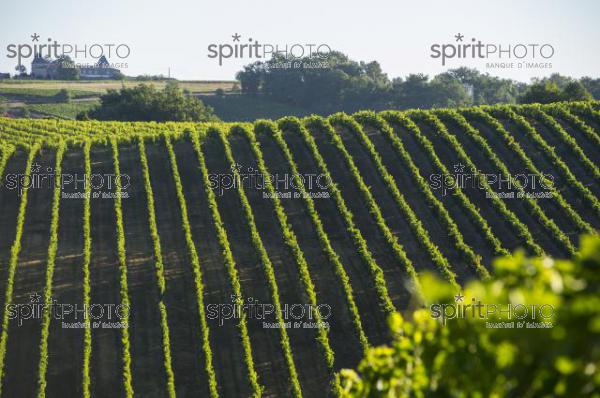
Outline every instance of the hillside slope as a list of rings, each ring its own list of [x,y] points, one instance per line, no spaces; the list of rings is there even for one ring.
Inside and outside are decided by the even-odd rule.
[[[574,253],[579,233],[596,233],[600,227],[600,115],[598,102],[532,106],[504,106],[447,110],[344,114],[235,124],[81,122],[49,120],[0,119],[0,296],[3,301],[0,343],[0,392],[2,397],[61,396],[232,397],[256,395],[273,396],[323,396],[340,368],[354,367],[368,346],[388,342],[386,316],[392,311],[410,308],[418,291],[417,274],[426,271],[438,273],[458,286],[472,278],[486,277],[491,259],[521,247],[528,252],[562,257]],[[81,308],[90,305],[94,317],[86,329]],[[130,309],[116,315],[115,306],[121,303]],[[313,327],[322,320],[330,328]],[[288,322],[289,328],[269,327]]]

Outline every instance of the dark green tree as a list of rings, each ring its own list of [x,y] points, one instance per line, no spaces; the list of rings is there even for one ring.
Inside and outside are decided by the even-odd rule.
[[[519,103],[541,103],[543,104],[561,101],[563,100],[563,96],[561,90],[557,84],[557,83],[550,81],[542,81],[534,83],[529,86],[523,95],[519,97]]]
[[[600,99],[600,78],[592,79],[594,78],[588,77],[583,77],[580,81],[583,85],[590,93],[593,97],[595,99]]]
[[[464,67],[452,69],[437,76],[446,75],[462,83],[473,87],[473,103],[477,105],[484,104],[509,103],[515,103],[517,99],[520,89],[520,84],[513,80],[500,78],[492,76],[487,73],[483,74],[475,69]]]
[[[56,101],[63,103],[68,103],[70,102],[72,97],[70,91],[66,89],[62,89],[53,97],[57,100]]]
[[[57,78],[60,80],[78,80],[80,73],[79,68],[77,68],[74,62],[70,57],[66,55],[62,55],[54,61],[56,68]]]
[[[258,95],[263,73],[263,64],[260,62],[255,62],[255,63],[245,66],[243,71],[238,72],[236,75],[236,79],[240,82],[241,88],[242,93],[248,95],[254,96]]]
[[[594,99],[590,93],[580,81],[574,81],[567,84],[562,91],[562,95],[564,100],[569,101],[581,101]]]
[[[88,118],[102,120],[131,121],[203,121],[218,120],[211,107],[206,106],[194,96],[185,96],[176,83],[170,81],[163,90],[157,90],[153,85],[141,84],[132,88],[123,87],[119,90],[110,90],[105,94],[101,96],[101,105],[86,113],[78,115],[78,119],[84,119]]]

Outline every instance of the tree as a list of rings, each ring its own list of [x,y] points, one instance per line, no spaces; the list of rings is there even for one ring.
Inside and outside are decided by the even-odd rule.
[[[368,78],[376,84],[381,86],[385,86],[389,84],[389,79],[387,75],[382,70],[380,64],[376,61],[371,61],[373,62],[365,63],[361,62],[361,66],[365,73]]]
[[[558,73],[554,73],[547,77],[540,80],[544,82],[548,81],[554,83],[562,90],[570,83],[574,81],[573,78],[566,76],[561,75]]]
[[[378,106],[383,106],[388,94],[391,84],[386,74],[382,72],[381,66],[375,61],[367,63],[353,61],[341,52],[330,52],[325,59],[307,57],[290,59],[281,54],[276,54],[269,60],[256,62],[246,66],[236,76],[241,84],[243,94],[254,96],[261,94],[274,101],[304,108],[321,113],[329,113],[341,110],[351,111],[366,107],[374,108]]]
[[[341,111],[352,112],[361,109],[370,109],[452,107],[504,103],[547,103],[566,100],[580,100],[589,98],[583,88],[589,86],[600,97],[600,80],[582,79],[581,84],[569,77],[557,74],[541,79],[535,79],[529,84],[484,74],[475,69],[464,67],[449,70],[432,78],[422,74],[411,74],[404,79],[396,78],[390,81],[378,62],[356,62],[341,52],[331,51],[325,59],[313,59],[309,57],[290,59],[281,54],[275,54],[270,60],[258,61],[246,66],[235,77],[240,81],[242,94],[252,96],[262,95],[273,101],[302,108],[310,112],[325,114]]]
[[[66,55],[62,55],[53,62],[56,66],[56,75],[59,80],[78,80],[79,78],[80,72],[74,62],[70,57]]]
[[[397,107],[404,108],[428,108],[433,106],[435,100],[429,86],[429,76],[422,74],[409,74],[405,80],[399,79],[395,79],[393,83],[393,102]]]
[[[588,77],[583,77],[580,81],[583,85],[590,93],[595,99],[600,99],[600,78],[592,79],[594,78]]]
[[[438,75],[430,83],[431,96],[433,97],[433,106],[438,107],[452,107],[467,106],[472,104],[472,100],[465,87],[466,83],[462,83],[455,79],[448,78],[443,75]]]
[[[519,99],[519,103],[549,103],[561,101],[573,101],[588,100],[592,99],[592,95],[590,94],[582,83],[566,77],[554,73],[550,78],[535,81],[529,86],[525,92]]]
[[[563,100],[562,92],[555,82],[547,81],[540,81],[530,85],[525,92],[519,99],[519,103],[539,103],[543,104],[561,101]]]
[[[463,292],[458,292],[447,282],[432,276],[423,276],[422,284],[425,309],[419,309],[406,317],[396,314],[389,319],[393,340],[390,346],[371,348],[356,370],[341,371],[343,397],[547,397],[596,397],[600,389],[600,307],[597,294],[600,288],[600,237],[584,236],[577,256],[569,260],[555,260],[548,257],[528,258],[521,252],[494,261],[495,275],[488,280],[468,282]],[[521,326],[516,322],[528,322],[529,327]],[[512,306],[512,315],[508,315],[508,305]]]
[[[483,74],[475,69],[464,67],[452,69],[437,76],[446,75],[451,78],[458,80],[461,83],[469,85],[473,87],[473,103],[478,105],[483,104],[510,103],[515,103],[519,92],[519,87],[518,83],[510,79],[503,79],[489,75],[488,73]]]
[[[69,90],[65,89],[61,89],[54,97],[58,102],[65,103],[69,103],[71,100],[71,93]]]
[[[238,72],[236,75],[236,79],[240,82],[242,93],[252,96],[256,96],[258,94],[261,83],[262,69],[262,62],[255,62],[255,63],[245,66],[243,71]]]
[[[175,82],[169,82],[163,90],[157,90],[153,85],[141,84],[132,88],[123,87],[119,90],[110,90],[100,98],[102,104],[87,113],[77,115],[80,120],[88,118],[102,120],[133,121],[205,121],[218,120],[211,107],[206,106],[195,97],[191,96],[186,97]]]
[[[27,75],[26,74],[26,72],[27,70],[25,66],[21,64],[20,64],[15,67],[15,71],[17,71],[19,76]]]
[[[584,86],[581,82],[574,81],[567,84],[564,88],[562,92],[563,99],[567,101],[578,101],[589,100],[594,99],[590,93]]]

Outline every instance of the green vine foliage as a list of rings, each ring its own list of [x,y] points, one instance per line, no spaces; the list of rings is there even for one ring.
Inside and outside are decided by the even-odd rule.
[[[314,201],[299,177],[299,170],[289,147],[284,139],[281,130],[285,130],[293,132],[297,134],[304,128],[298,119],[289,117],[279,120],[279,126],[270,125],[269,130],[283,154],[291,169],[295,183],[299,190],[318,237],[322,250],[327,257],[342,285],[344,291],[346,303],[351,314],[355,332],[361,344],[362,351],[366,351],[369,347],[369,343],[363,328],[350,279],[338,255],[333,248],[328,236],[324,229],[322,220],[316,210]]]
[[[5,301],[5,308],[12,304],[13,296],[15,275],[19,256],[22,246],[22,239],[24,226],[26,215],[27,203],[29,187],[26,185],[23,189],[18,212],[15,239],[11,247],[11,252],[8,267],[8,271],[6,284]],[[4,367],[9,336],[8,332],[9,320],[9,313],[5,310],[3,314],[2,323],[2,331],[0,337],[0,391],[1,393],[4,373]],[[36,155],[40,149],[39,143],[34,143],[29,152],[25,169],[25,174],[29,173]]]
[[[522,327],[506,328],[488,327],[490,323],[498,324],[501,319],[494,317],[467,316],[447,319],[445,324],[434,316],[433,306],[443,304],[456,307],[458,301],[449,283],[428,275],[422,277],[425,308],[417,310],[405,317],[395,313],[389,320],[391,330],[395,337],[390,345],[371,349],[355,370],[345,370],[341,372],[344,397],[598,397],[600,393],[600,301],[598,294],[600,287],[600,239],[596,236],[583,236],[578,255],[568,260],[558,260],[547,257],[528,257],[522,252],[495,260],[493,277],[489,280],[469,282],[461,294],[465,303],[470,303],[474,299],[486,304],[538,305],[547,304],[545,315],[550,328],[532,328]],[[531,325],[540,324],[529,313],[522,321]]]
[[[271,296],[275,309],[275,314],[277,321],[280,325],[285,324],[281,307],[279,290],[276,279],[273,265],[269,257],[257,228],[251,206],[241,182],[237,188],[238,195],[241,205],[244,210],[245,221],[250,230],[252,243],[259,257],[262,264],[264,273],[269,285]],[[303,397],[300,385],[289,338],[286,328],[280,328],[280,342],[286,362],[291,383],[293,397]],[[220,128],[219,135],[229,164],[237,181],[241,178],[237,170],[234,166],[236,163],[224,130]],[[230,134],[237,133],[243,134],[241,126],[234,126]]]

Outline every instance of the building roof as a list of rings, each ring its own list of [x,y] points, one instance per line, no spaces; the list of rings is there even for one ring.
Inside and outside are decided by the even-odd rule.
[[[32,62],[33,65],[38,64],[49,64],[50,62],[51,61],[43,57],[39,54],[36,54]]]
[[[110,64],[107,59],[103,54],[99,59],[96,65],[96,67],[99,67],[106,68],[110,67]]]

